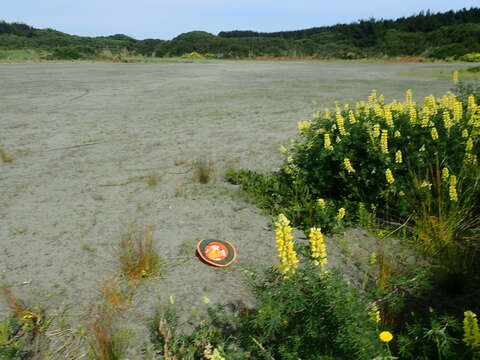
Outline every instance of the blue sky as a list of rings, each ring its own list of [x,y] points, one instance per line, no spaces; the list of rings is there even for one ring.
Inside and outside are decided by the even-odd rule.
[[[187,0],[1,0],[2,2],[0,18],[8,22],[22,22],[40,28],[53,28],[70,34],[88,36],[99,36],[123,33],[138,39],[151,38],[170,39],[182,33],[194,30],[203,30],[215,34],[223,30],[252,30],[265,32],[302,29],[317,26],[347,23],[372,17],[390,19],[411,15],[420,11],[429,9],[435,12],[479,6],[478,0],[405,0],[401,1],[375,0],[365,1],[345,0]]]

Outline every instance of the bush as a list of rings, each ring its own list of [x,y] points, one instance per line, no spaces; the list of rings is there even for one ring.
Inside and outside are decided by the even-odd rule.
[[[404,224],[427,256],[434,261],[457,273],[465,273],[478,268],[474,263],[480,248],[480,202],[480,172],[478,163],[480,126],[479,110],[474,97],[470,97],[465,105],[450,93],[437,100],[429,95],[421,105],[413,102],[411,92],[407,92],[407,100],[403,103],[394,102],[386,105],[373,91],[367,102],[361,102],[353,107],[346,105],[336,108],[332,115],[328,109],[323,116],[317,112],[315,121],[298,123],[301,137],[286,154],[286,159],[279,172],[269,177],[255,177],[249,174],[251,181],[244,188],[259,186],[255,193],[260,193],[264,190],[262,201],[273,212],[284,212],[296,225],[329,227],[335,211],[330,211],[330,218],[320,216],[326,212],[316,205],[318,199],[327,199],[333,209],[345,207],[348,220],[358,220],[359,208],[373,209],[378,217],[391,224]]]
[[[179,359],[201,359],[207,345],[213,346],[224,359],[346,359],[372,359],[376,356],[387,354],[379,339],[377,323],[368,315],[366,302],[359,292],[344,281],[337,272],[320,275],[318,266],[306,265],[288,280],[283,280],[281,274],[272,269],[264,273],[247,271],[247,276],[256,296],[257,304],[255,308],[250,309],[241,304],[232,305],[233,313],[223,306],[209,306],[209,321],[201,320],[190,334],[181,334],[176,331],[178,320],[173,307],[156,317],[152,324],[152,340],[159,352],[165,356],[165,351]]]
[[[468,53],[464,55],[460,58],[460,59],[464,61],[471,62],[480,62],[480,53]]]
[[[51,58],[55,59],[66,60],[74,60],[82,58],[82,55],[78,49],[74,47],[57,47],[53,52],[51,56]]]

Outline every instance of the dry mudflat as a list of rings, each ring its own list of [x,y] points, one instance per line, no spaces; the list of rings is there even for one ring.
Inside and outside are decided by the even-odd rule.
[[[351,102],[365,99],[373,87],[388,100],[403,98],[404,91],[411,87],[418,101],[429,94],[441,95],[452,87],[451,80],[405,75],[411,72],[455,69],[462,65],[432,64],[313,62],[212,62],[193,63],[130,64],[82,63],[0,64],[0,146],[15,157],[12,163],[0,163],[0,284],[10,284],[15,293],[51,312],[60,307],[80,316],[99,299],[100,284],[120,274],[116,248],[122,233],[134,226],[140,229],[153,224],[155,244],[165,263],[162,278],[142,281],[137,288],[126,316],[126,326],[134,330],[141,339],[147,337],[147,322],[157,305],[166,302],[171,294],[181,308],[194,310],[202,307],[201,297],[208,296],[213,302],[250,301],[250,296],[242,282],[244,268],[273,264],[276,260],[274,235],[269,226],[271,221],[245,200],[236,187],[225,183],[223,176],[226,169],[252,169],[266,172],[275,170],[283,159],[277,149],[296,135],[296,122],[310,119],[313,112],[336,101]],[[203,237],[228,239],[237,245],[238,261],[228,269],[207,267],[193,255],[197,239]],[[212,160],[215,168],[215,180],[205,185],[193,182],[191,164],[198,159]],[[153,168],[158,174],[158,185],[149,187],[146,177]]]

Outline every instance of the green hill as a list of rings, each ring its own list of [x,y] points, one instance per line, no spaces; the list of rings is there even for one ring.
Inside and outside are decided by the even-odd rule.
[[[47,52],[51,58],[71,58],[94,57],[106,51],[112,54],[134,54],[159,57],[178,56],[188,53],[195,52],[221,58],[241,58],[265,56],[274,57],[308,57],[348,59],[411,56],[441,59],[458,59],[467,54],[480,53],[480,7],[442,13],[423,13],[394,20],[363,20],[355,23],[311,28],[302,30],[265,33],[250,31],[236,31],[220,32],[217,36],[203,31],[195,31],[182,34],[169,41],[155,39],[137,40],[122,34],[118,34],[106,37],[87,37],[75,36],[50,29],[40,30],[24,24],[0,22],[0,49],[5,50],[27,49]]]

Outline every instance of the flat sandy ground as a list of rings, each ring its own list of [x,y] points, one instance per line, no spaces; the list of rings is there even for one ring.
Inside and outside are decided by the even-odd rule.
[[[165,303],[171,294],[182,309],[202,308],[201,298],[206,295],[214,302],[249,301],[250,296],[242,283],[244,267],[273,264],[276,260],[274,234],[269,227],[270,220],[242,197],[237,188],[222,180],[226,168],[243,168],[269,172],[279,167],[282,157],[277,148],[295,136],[298,121],[309,120],[314,111],[333,105],[333,101],[352,102],[365,99],[373,87],[388,100],[403,99],[404,90],[412,88],[417,101],[430,94],[441,95],[452,87],[451,81],[424,76],[399,75],[414,70],[455,69],[463,65],[317,62],[224,62],[146,64],[72,63],[0,64],[0,145],[16,159],[11,163],[0,163],[0,283],[11,285],[15,293],[52,311],[58,306],[72,306],[72,313],[81,314],[98,299],[100,283],[118,275],[119,269],[115,250],[121,236],[133,224],[139,229],[153,224],[156,246],[166,263],[163,278],[143,281],[137,288],[127,323],[140,336],[146,336],[146,323],[159,303]],[[194,255],[196,240],[203,237],[227,239],[237,245],[238,261],[227,269],[212,268],[200,262]],[[206,186],[192,181],[191,163],[197,159],[213,160],[216,171],[216,180]],[[146,177],[151,169],[156,169],[160,178],[157,186],[148,186]]]

